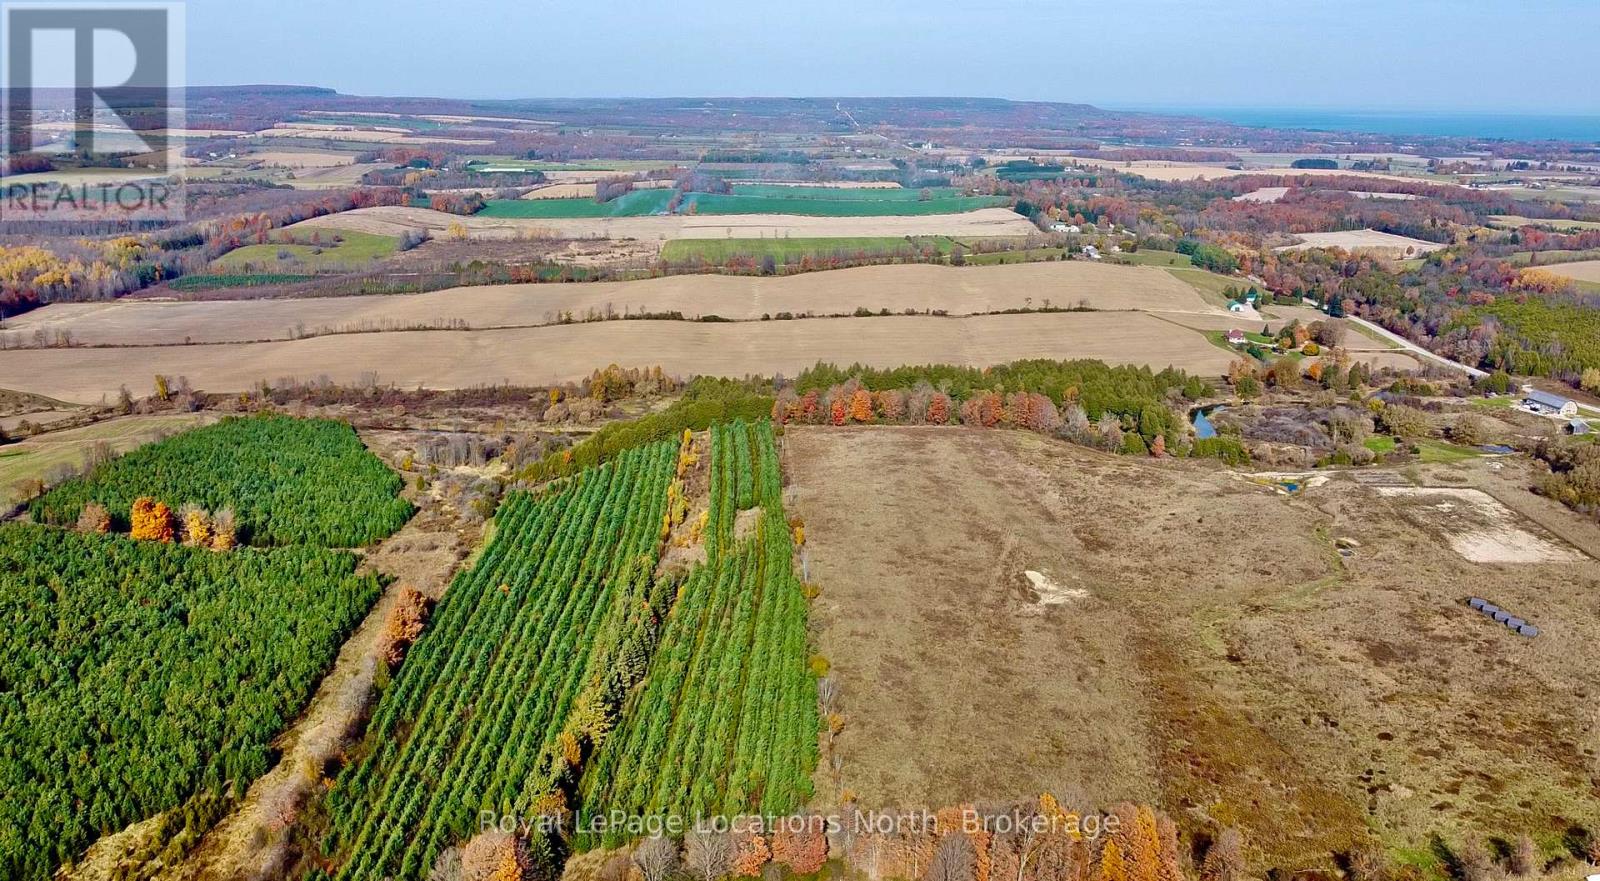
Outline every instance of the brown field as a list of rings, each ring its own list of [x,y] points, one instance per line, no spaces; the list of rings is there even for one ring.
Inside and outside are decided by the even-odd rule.
[[[1337,169],[1299,169],[1287,167],[1257,167],[1240,170],[1213,164],[1148,160],[1117,162],[1073,157],[1069,162],[1086,167],[1098,167],[1161,181],[1217,180],[1244,175],[1278,175],[1298,177],[1342,176],[1415,183],[1421,178],[1371,172]]]
[[[136,345],[262,341],[344,331],[444,327],[459,320],[474,330],[557,323],[564,314],[580,319],[589,315],[679,312],[690,319],[710,315],[748,321],[778,313],[839,315],[864,307],[872,311],[943,310],[955,316],[1018,308],[1088,304],[1093,309],[1190,312],[1232,325],[1229,315],[1207,305],[1194,289],[1159,269],[1073,261],[960,268],[919,264],[871,266],[782,277],[682,275],[636,281],[467,287],[414,295],[173,302],[138,300],[50,305],[7,321],[7,332],[27,339],[38,331],[68,330],[78,345]]]
[[[657,366],[674,375],[793,375],[821,360],[882,366],[939,362],[981,366],[1027,358],[1091,358],[1118,364],[1172,365],[1207,376],[1224,374],[1232,357],[1193,332],[1139,312],[1090,312],[958,317],[880,317],[732,323],[606,321],[563,326],[475,331],[411,331],[326,336],[296,341],[115,349],[49,349],[0,351],[0,386],[76,402],[112,400],[125,382],[137,394],[148,393],[152,375],[186,376],[196,388],[217,392],[242,391],[263,381],[289,377],[352,384],[372,379],[402,387],[459,388],[498,383],[533,385],[579,380],[607,363]]]
[[[1295,234],[1302,241],[1298,244],[1277,249],[1283,251],[1306,250],[1316,248],[1340,248],[1355,252],[1362,251],[1400,257],[1418,256],[1446,247],[1440,244],[1373,230],[1368,229],[1334,232]]]
[[[300,138],[318,140],[330,140],[391,145],[424,144],[445,144],[463,146],[481,146],[494,144],[490,139],[449,138],[419,135],[402,128],[356,128],[344,126],[303,123],[297,124],[281,123],[274,127],[256,132],[255,137],[272,138]]]
[[[247,154],[244,158],[270,165],[295,169],[322,168],[350,165],[355,162],[357,154],[348,152],[271,150]]]
[[[1581,281],[1600,283],[1600,260],[1590,260],[1570,263],[1545,265],[1539,268],[1561,276]]]
[[[1291,497],[1201,462],[1135,460],[1093,452],[1027,433],[962,429],[790,427],[783,440],[794,510],[805,522],[817,647],[841,685],[840,775],[818,771],[819,801],[851,788],[865,807],[1026,798],[1048,788],[1096,806],[1122,799],[1154,800],[1193,831],[1240,826],[1258,870],[1331,869],[1333,855],[1372,835],[1393,851],[1424,851],[1433,832],[1457,843],[1466,830],[1510,840],[1527,831],[1553,851],[1570,824],[1600,823],[1600,722],[1593,713],[1600,656],[1600,568],[1593,562],[1473,564],[1452,548],[1449,522],[1432,522],[1345,475]],[[1420,480],[1478,483],[1501,497],[1517,529],[1565,550],[1600,548],[1600,528],[1478,464],[1431,468]],[[1536,640],[1521,638],[1465,608],[1469,590],[1515,611],[1544,629]],[[1357,543],[1347,558],[1335,549],[1339,538]],[[1532,513],[1563,537],[1525,518]]]
[[[592,182],[571,182],[544,185],[530,191],[520,198],[527,199],[587,198],[595,196],[596,185]],[[668,179],[633,181],[633,189],[646,189],[669,188],[675,185],[675,181]],[[601,174],[615,176],[614,172]]]
[[[922,236],[1026,236],[1038,232],[1032,224],[1009,209],[990,208],[958,214],[942,215],[864,217],[819,217],[792,215],[660,216],[566,219],[534,219],[461,217],[421,208],[390,206],[360,209],[312,219],[295,225],[346,229],[383,235],[399,235],[410,230],[425,230],[442,237],[453,224],[459,224],[473,239],[572,238],[653,239]]]

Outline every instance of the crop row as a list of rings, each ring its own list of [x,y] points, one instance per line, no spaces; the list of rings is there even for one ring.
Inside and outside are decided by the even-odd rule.
[[[676,585],[653,577],[677,445],[660,443],[634,449],[599,467],[581,472],[541,495],[512,494],[497,514],[494,537],[476,564],[456,578],[430,624],[379,701],[364,746],[367,757],[346,767],[329,796],[331,828],[323,849],[338,862],[340,879],[421,879],[444,850],[471,836],[481,809],[525,816],[573,786],[587,746],[602,737],[606,708],[644,674],[658,612],[670,601]]]
[[[800,808],[809,797],[818,733],[815,683],[806,665],[806,600],[792,567],[793,544],[783,512],[781,479],[772,426],[764,421],[752,427],[739,422],[713,430],[710,514],[706,535],[707,562],[691,573],[667,620],[646,680],[586,770],[581,789],[581,808],[590,815],[619,810],[638,816],[675,816],[690,819],[755,812],[783,814]],[[736,527],[741,509],[754,511],[754,533]]]

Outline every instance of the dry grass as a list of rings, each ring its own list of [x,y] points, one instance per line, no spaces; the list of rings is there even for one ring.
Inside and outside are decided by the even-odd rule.
[[[1539,267],[1544,270],[1565,277],[1585,282],[1600,283],[1600,260],[1590,260],[1577,262],[1547,265]]]
[[[948,429],[789,429],[785,441],[795,512],[805,518],[818,644],[843,686],[842,783],[869,805],[1026,796],[1048,787],[1083,792],[1092,802],[1151,797],[1189,826],[1239,825],[1260,869],[1328,868],[1332,854],[1372,835],[1395,851],[1424,848],[1432,832],[1456,842],[1468,830],[1512,839],[1526,830],[1552,846],[1569,824],[1600,824],[1600,723],[1593,711],[1600,644],[1594,606],[1600,567],[1583,563],[1473,565],[1374,491],[1341,477],[1294,497],[1230,477],[1211,464],[1133,460],[1085,451],[1029,434]],[[1600,529],[1507,481],[1484,478],[1514,511],[1535,510],[1591,553],[1600,545]],[[1488,597],[1544,628],[1536,641],[1518,637],[1465,608],[1467,592]],[[1029,569],[1088,597],[1040,608],[1026,578]],[[1360,543],[1352,558],[1335,553],[1336,537]],[[1453,468],[1452,480],[1476,480],[1476,463]],[[819,791],[834,785],[825,766]]]
[[[1088,313],[953,317],[877,317],[734,323],[614,321],[536,328],[475,331],[424,331],[325,336],[300,341],[118,349],[0,350],[0,385],[68,400],[91,401],[113,395],[123,382],[142,395],[153,373],[187,377],[195,387],[214,392],[238,391],[282,377],[355,383],[374,373],[380,381],[404,387],[457,388],[504,382],[531,385],[578,380],[604,364],[659,365],[671,375],[794,374],[820,360],[881,366],[939,362],[984,366],[1024,358],[1092,358],[1118,364],[1172,365],[1204,375],[1222,375],[1232,357],[1196,333],[1139,312]]]
[[[52,471],[62,466],[80,467],[86,455],[95,444],[105,442],[118,454],[168,434],[211,421],[214,417],[204,414],[162,414],[117,418],[82,427],[48,433],[0,448],[0,499],[7,505],[17,503],[16,485],[20,482],[36,478],[47,479]]]
[[[992,208],[958,214],[879,217],[817,217],[792,215],[658,216],[564,219],[538,219],[459,217],[422,208],[389,206],[360,209],[308,220],[296,225],[346,229],[395,236],[411,230],[426,230],[440,237],[456,224],[471,238],[498,239],[535,238],[630,238],[650,240],[724,238],[923,236],[1025,236],[1038,232],[1027,220],[1008,209]]]
[[[1278,249],[1284,251],[1306,250],[1316,248],[1340,248],[1354,252],[1366,252],[1395,257],[1409,257],[1418,256],[1446,247],[1440,244],[1368,229],[1319,233],[1301,233],[1296,236],[1302,241],[1295,245]]]
[[[10,332],[29,338],[40,329],[50,336],[65,329],[81,345],[135,345],[259,341],[351,330],[442,327],[459,320],[475,330],[556,323],[565,313],[581,319],[591,313],[632,314],[678,312],[691,319],[713,314],[727,319],[752,320],[778,313],[838,315],[864,307],[872,311],[943,310],[954,316],[1014,309],[1087,305],[1100,310],[1153,310],[1209,316],[1226,323],[1227,314],[1205,304],[1193,289],[1160,269],[1073,261],[956,268],[921,264],[873,266],[780,277],[683,275],[628,282],[479,286],[410,295],[327,298],[170,302],[142,300],[50,305],[9,321]]]

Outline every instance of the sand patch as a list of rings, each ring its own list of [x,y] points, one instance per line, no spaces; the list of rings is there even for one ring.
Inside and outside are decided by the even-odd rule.
[[[1481,563],[1555,563],[1582,562],[1586,557],[1543,529],[1523,524],[1517,515],[1489,494],[1477,489],[1437,487],[1398,487],[1381,486],[1373,488],[1380,496],[1394,499],[1403,515],[1421,527],[1443,538],[1455,552],[1469,561]]]
[[[1063,586],[1044,574],[1033,570],[1028,570],[1023,573],[1029,581],[1038,597],[1038,604],[1043,606],[1067,604],[1077,600],[1085,599],[1090,595],[1086,589]]]

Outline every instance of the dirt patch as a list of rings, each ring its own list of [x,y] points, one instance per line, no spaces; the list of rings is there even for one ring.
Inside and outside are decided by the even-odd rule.
[[[821,593],[812,607],[818,647],[841,684],[840,779],[818,772],[819,799],[849,788],[867,805],[941,803],[1060,790],[1102,805],[1121,799],[1153,799],[1193,831],[1239,826],[1258,870],[1333,870],[1333,854],[1370,838],[1397,849],[1426,847],[1429,834],[1505,836],[1600,822],[1600,739],[1591,708],[1600,695],[1591,671],[1600,666],[1600,568],[1590,562],[1487,565],[1465,559],[1366,485],[1335,479],[1306,493],[1282,495],[1236,479],[1209,463],[1135,460],[1095,453],[1023,433],[943,429],[790,427],[784,436],[795,512],[805,518],[810,568]],[[1530,641],[1485,624],[1461,603],[1469,589],[1541,623],[1540,639]],[[1089,594],[1065,605],[1040,606],[1026,571]],[[1542,516],[1585,535],[1596,532],[1577,516],[1524,492]]]
[[[1399,510],[1409,519],[1443,539],[1450,547],[1467,560],[1482,563],[1569,563],[1586,561],[1585,556],[1533,524],[1527,523],[1489,494],[1478,489],[1451,487],[1377,487],[1374,492],[1395,502]]]
[[[1299,233],[1300,244],[1278,249],[1285,251],[1305,250],[1319,248],[1338,248],[1353,252],[1367,252],[1394,257],[1415,257],[1446,247],[1440,244],[1373,230],[1352,230],[1346,231],[1319,233]]]
[[[1038,598],[1038,603],[1043,606],[1060,605],[1087,598],[1090,594],[1086,588],[1067,586],[1059,584],[1043,573],[1027,570],[1023,574],[1027,578]]]

